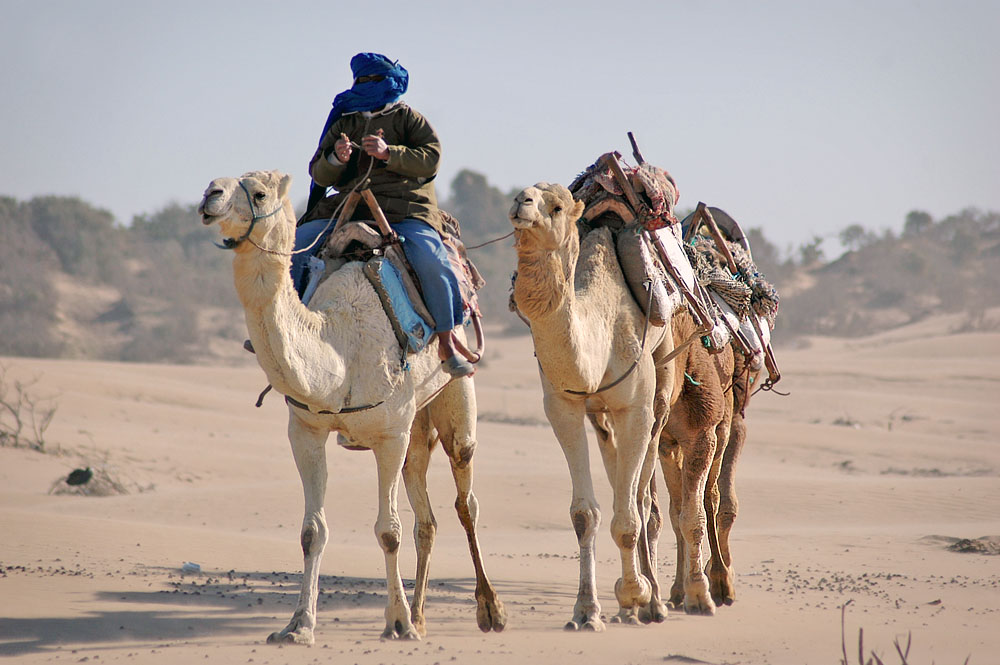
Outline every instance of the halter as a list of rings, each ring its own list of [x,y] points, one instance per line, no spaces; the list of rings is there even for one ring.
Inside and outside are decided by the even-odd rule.
[[[253,216],[247,231],[239,239],[229,238],[225,238],[222,244],[212,243],[221,249],[233,250],[249,237],[257,221],[274,215],[282,210],[282,204],[280,200],[274,210],[262,215],[256,213],[251,195],[241,180],[238,183],[245,194]]]

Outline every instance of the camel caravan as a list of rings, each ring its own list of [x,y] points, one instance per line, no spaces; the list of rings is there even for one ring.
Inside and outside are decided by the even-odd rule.
[[[685,221],[674,217],[678,188],[667,172],[644,161],[633,141],[634,167],[626,166],[618,152],[604,154],[568,186],[542,182],[519,192],[509,212],[517,260],[510,306],[530,328],[548,420],[568,462],[572,489],[569,515],[579,544],[579,593],[566,629],[600,631],[605,628],[597,590],[595,544],[601,516],[590,471],[586,421],[590,422],[614,494],[610,531],[621,558],[621,576],[613,586],[619,609],[610,621],[634,624],[664,621],[669,607],[705,615],[736,599],[729,535],[739,512],[733,473],[746,437],[745,410],[753,391],[769,388],[781,378],[769,344],[779,297],[753,265],[751,250],[738,224],[724,211],[701,204]],[[507,613],[487,575],[477,533],[478,503],[472,488],[478,417],[473,375],[450,372],[406,258],[377,201],[362,186],[351,191],[318,253],[304,294],[290,275],[297,221],[289,195],[291,176],[269,170],[211,181],[198,208],[204,224],[217,224],[224,248],[232,251],[234,283],[245,313],[251,348],[273,391],[283,395],[288,407],[288,437],[303,486],[305,507],[300,536],[304,564],[299,601],[287,626],[269,636],[267,642],[313,644],[317,620],[320,563],[329,535],[324,509],[327,474],[326,442],[333,431],[340,446],[374,453],[378,482],[378,513],[374,530],[385,561],[387,593],[383,639],[418,639],[427,633],[424,611],[436,525],[427,491],[427,471],[432,451],[440,443],[451,466],[457,492],[456,511],[467,536],[476,577],[477,626],[484,632],[504,630]],[[453,329],[454,348],[474,366],[486,347],[474,291],[483,283],[461,244],[457,221],[451,219],[442,234],[463,288],[463,322],[476,330],[475,350],[469,350],[463,324]],[[669,497],[668,513],[677,545],[676,572],[665,601],[657,577],[661,514],[654,472],[658,458]],[[415,516],[416,575],[412,598],[407,600],[397,560],[402,538],[397,502],[400,478]],[[344,208],[365,202],[371,221]]]

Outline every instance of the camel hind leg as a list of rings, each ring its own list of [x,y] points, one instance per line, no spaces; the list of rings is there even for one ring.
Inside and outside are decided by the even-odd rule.
[[[644,623],[661,623],[667,618],[668,608],[661,598],[658,575],[658,541],[662,528],[662,520],[656,488],[655,474],[651,474],[648,485],[643,497],[644,515],[643,528],[639,543],[639,550],[643,573],[651,583],[651,597],[649,605],[639,610],[639,620]]]
[[[494,631],[500,632],[505,628],[507,619],[506,611],[486,573],[477,533],[479,506],[473,490],[473,455],[477,444],[476,435],[476,425],[477,411],[472,380],[459,380],[451,383],[442,395],[429,406],[431,420],[442,442],[442,446],[448,456],[457,492],[455,506],[460,522],[465,530],[476,576],[477,625],[484,632]]]
[[[728,444],[730,437],[731,414],[727,414],[723,421],[716,427],[716,439],[719,443],[709,474],[704,501],[705,505],[708,540],[711,554],[706,568],[711,596],[716,604],[732,604],[731,596],[726,603],[728,592],[732,587],[731,571],[723,551],[722,532],[719,521],[721,496],[719,482],[722,470],[725,465],[725,456],[728,451]]]
[[[736,467],[746,441],[747,431],[744,412],[750,397],[750,390],[759,373],[748,372],[744,367],[745,360],[741,354],[735,354],[735,364],[733,390],[733,410],[727,446],[724,455],[718,482],[719,492],[719,507],[717,513],[721,567],[721,574],[716,578],[710,576],[713,598],[726,605],[731,605],[736,599],[735,572],[730,544],[730,535],[739,511],[739,504],[736,491],[735,478]]]
[[[410,615],[415,629],[421,637],[426,635],[426,624],[424,609],[429,577],[430,557],[436,535],[437,525],[427,491],[427,473],[431,451],[434,445],[436,436],[432,431],[426,409],[417,413],[411,428],[410,442],[403,468],[403,480],[409,502],[414,513],[414,539],[416,550],[416,568],[415,585]]]

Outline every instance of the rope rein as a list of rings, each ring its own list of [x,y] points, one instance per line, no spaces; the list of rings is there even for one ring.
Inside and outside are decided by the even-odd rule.
[[[514,235],[514,231],[507,234],[491,240],[478,244],[479,245],[466,246],[466,250],[472,250],[481,248],[486,246],[500,241],[510,237]]]
[[[221,249],[235,250],[243,241],[247,241],[260,251],[274,255],[285,256],[292,256],[310,251],[336,220],[347,201],[346,195],[330,216],[325,227],[309,245],[300,249],[287,252],[263,247],[254,240],[250,236],[258,220],[273,216],[283,209],[283,205],[280,201],[276,208],[267,214],[259,215],[255,212],[251,196],[244,184],[240,180],[239,184],[246,196],[252,215],[250,225],[245,233],[239,239],[226,238],[222,244],[213,243]],[[374,166],[374,161],[372,159],[364,176],[358,180],[348,193],[348,197],[353,192],[358,191],[366,184]]]
[[[616,386],[626,379],[635,369],[638,365],[643,355],[645,349],[650,322],[649,312],[651,307],[653,289],[651,283],[647,285],[648,297],[643,331],[640,348],[634,360],[627,370],[617,379],[603,386],[599,387],[592,392],[564,389],[564,392],[575,395],[582,396],[590,396],[598,394],[608,390]],[[521,315],[519,311],[515,310],[520,318],[528,323],[530,331],[530,323]],[[540,372],[544,375],[544,371],[536,356],[536,362],[538,362]]]

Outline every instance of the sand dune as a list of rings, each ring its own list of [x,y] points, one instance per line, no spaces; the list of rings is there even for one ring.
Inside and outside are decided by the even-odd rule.
[[[323,562],[322,595],[314,648],[268,647],[263,638],[286,624],[296,600],[301,562],[298,531],[302,508],[301,489],[285,436],[286,406],[272,394],[259,409],[252,406],[265,380],[249,358],[245,367],[184,367],[7,358],[8,379],[37,380],[30,389],[58,406],[47,435],[47,454],[0,446],[0,656],[21,662],[406,663],[838,663],[841,657],[841,609],[846,602],[847,651],[856,662],[858,635],[889,664],[899,662],[892,641],[912,634],[910,663],[998,663],[1000,595],[1000,333],[952,334],[952,321],[942,318],[861,340],[814,339],[803,349],[776,349],[788,397],[759,393],[751,403],[749,440],[738,474],[742,510],[732,537],[738,577],[738,601],[709,619],[672,612],[664,624],[637,627],[610,625],[604,634],[565,634],[577,588],[576,540],[568,517],[569,479],[564,460],[542,413],[536,366],[527,337],[491,338],[488,360],[476,376],[481,420],[475,484],[487,567],[509,612],[507,631],[483,636],[475,626],[474,577],[464,538],[453,508],[454,488],[443,454],[431,465],[430,489],[439,526],[427,609],[428,637],[420,642],[382,642],[384,587],[382,557],[372,531],[376,507],[372,455],[331,447],[327,510],[332,536]],[[612,589],[620,564],[607,527],[611,499],[602,471],[594,467],[605,518],[598,541],[599,589],[606,616],[617,610]],[[90,465],[116,479],[129,493],[104,497],[49,493],[73,468]],[[401,498],[404,525],[403,576],[413,578],[412,514]],[[660,539],[661,575],[668,587],[675,555],[669,528]],[[198,563],[201,573],[182,572],[184,562]]]

